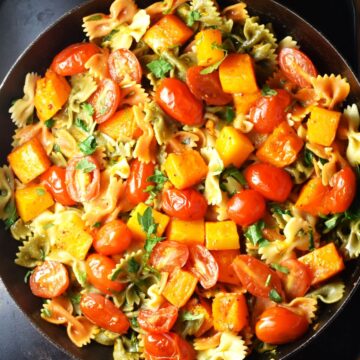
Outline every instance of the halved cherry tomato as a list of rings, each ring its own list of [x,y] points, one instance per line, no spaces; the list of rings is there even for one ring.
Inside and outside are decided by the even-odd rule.
[[[94,109],[94,113],[93,117],[95,121],[99,124],[109,119],[116,111],[119,105],[121,96],[120,88],[117,83],[111,79],[104,78],[99,84],[97,89],[94,94],[92,94],[88,101],[92,105]]]
[[[160,271],[171,272],[177,267],[182,268],[186,263],[188,259],[189,255],[189,250],[187,245],[174,241],[164,241],[157,243],[153,250],[150,257],[150,264],[155,268]]]
[[[120,84],[126,77],[130,77],[131,80],[137,82],[135,83],[140,83],[142,75],[142,71],[141,66],[135,54],[131,50],[121,48],[121,49],[116,50],[111,53],[108,60],[109,70],[111,77],[116,83]]]
[[[312,280],[312,275],[309,268],[306,265],[295,259],[287,259],[282,261],[280,265],[284,267],[289,272],[287,274],[279,271],[277,273],[282,281],[283,287],[288,298],[291,299],[304,296],[310,288]]]
[[[41,175],[40,179],[43,183],[49,192],[50,191],[54,199],[58,202],[65,206],[71,206],[77,204],[69,195],[67,190],[65,178],[66,176],[66,169],[53,165],[46,172]]]
[[[280,52],[278,58],[279,64],[282,71],[289,80],[295,84],[301,87],[311,87],[311,78],[317,76],[317,70],[312,62],[304,53],[299,50],[292,48],[283,48]]]
[[[192,66],[187,71],[186,78],[186,82],[191,91],[195,96],[198,100],[203,100],[209,105],[225,105],[229,103],[233,100],[232,95],[224,92],[221,85],[218,71],[214,71],[210,74],[202,75],[201,71],[205,68],[200,66]]]
[[[203,288],[208,289],[215,285],[218,279],[219,275],[219,268],[217,263],[213,255],[202,245],[193,245],[189,247],[189,259],[188,261],[189,265],[189,269],[198,279]]]
[[[183,82],[175,78],[167,78],[162,80],[156,91],[155,100],[165,112],[176,120],[185,125],[199,125],[203,123],[203,103],[195,97],[190,91],[187,85]]]
[[[90,283],[95,287],[104,293],[110,295],[114,292],[119,292],[124,289],[124,284],[116,281],[112,281],[108,279],[108,277],[114,269],[116,265],[115,261],[110,258],[103,255],[97,254],[92,254],[87,257],[86,262],[86,268],[87,278]]]
[[[279,306],[275,306],[264,311],[260,316],[255,328],[256,336],[262,341],[266,343],[277,345],[288,343],[297,340],[307,331],[309,324],[305,316],[296,313],[286,308]]]
[[[190,344],[175,333],[171,333],[155,334],[148,333],[143,336],[144,341],[145,359],[150,360],[195,360],[196,355],[194,350]]]
[[[207,209],[207,202],[204,196],[199,192],[194,189],[188,189],[181,190],[175,189],[169,189],[164,191],[162,195],[162,208],[164,212],[170,216],[178,218],[186,221],[189,220],[198,220],[203,219],[206,213]]]
[[[163,305],[157,310],[141,309],[137,319],[140,327],[144,330],[151,333],[160,333],[169,332],[174,325],[177,319],[178,315],[178,308],[168,303]]]
[[[353,171],[349,165],[335,174],[330,181],[331,189],[325,196],[325,206],[328,211],[332,213],[338,213],[346,211],[349,208],[355,197],[356,191],[356,177]]]
[[[250,120],[254,125],[254,130],[259,133],[270,133],[282,122],[286,120],[286,111],[289,106],[291,102],[291,95],[286,91],[282,89],[276,89],[276,95],[267,96],[263,96],[259,98],[251,108],[249,114]]]
[[[44,261],[42,264],[37,266],[34,270],[30,277],[30,281],[29,282],[32,293],[36,296],[49,299],[52,298],[57,297],[64,293],[67,289],[69,285],[69,277],[68,272],[66,268],[62,263],[54,261]]]
[[[88,60],[95,54],[99,53],[100,51],[99,47],[92,43],[77,43],[69,46],[64,49],[58,54],[54,58],[50,68],[54,71],[59,75],[64,76],[71,76],[85,71],[85,65]]]
[[[251,189],[249,190],[243,190],[233,196],[228,202],[227,207],[227,211],[229,218],[237,224],[241,226],[248,226],[254,223],[259,220],[264,216],[266,208],[265,201],[262,195],[256,191]]]
[[[74,201],[78,202],[89,201],[97,197],[100,191],[100,172],[98,164],[96,160],[93,156],[87,156],[85,157],[75,157],[70,160],[66,169],[66,176],[65,178],[67,190],[70,196]]]
[[[114,305],[112,301],[99,294],[92,293],[82,295],[80,303],[80,307],[83,314],[87,318],[92,322],[100,327],[113,332],[117,333],[122,334],[126,333],[130,325],[128,320],[124,313]]]
[[[155,169],[155,165],[151,163],[147,164],[138,160],[139,159],[135,159],[131,162],[130,169],[130,175],[127,181],[126,188],[126,196],[129,202],[135,205],[141,202],[145,202],[149,197],[149,193],[145,192],[148,186],[154,185],[154,183],[147,180],[147,179],[154,174]]]
[[[106,223],[102,226],[96,234],[93,244],[94,247],[97,252],[103,255],[114,255],[119,254],[125,251],[129,246],[131,242],[132,234],[125,223],[118,219]]]
[[[250,255],[238,255],[232,263],[231,266],[242,284],[248,292],[255,296],[264,297],[268,298],[271,290],[275,289],[281,297],[283,294],[282,285],[280,279],[276,272],[269,268],[266,264]]]
[[[279,202],[284,202],[288,197],[292,189],[293,183],[289,174],[285,170],[276,167],[270,164],[264,163],[254,163],[246,168],[244,175],[249,185],[252,189],[257,191],[263,196],[267,199]]]

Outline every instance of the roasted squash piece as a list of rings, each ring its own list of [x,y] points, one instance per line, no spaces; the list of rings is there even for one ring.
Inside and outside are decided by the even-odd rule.
[[[206,222],[205,227],[206,248],[210,250],[223,250],[240,249],[239,236],[237,231],[237,227],[234,221],[228,220],[229,221],[211,222]]]
[[[193,245],[198,244],[203,245],[205,241],[205,227],[204,220],[186,221],[174,218],[170,222],[166,232],[167,240],[175,241],[183,243],[187,245]]]
[[[215,259],[218,265],[219,269],[219,274],[218,281],[230,284],[237,285],[241,284],[239,280],[231,266],[229,266],[240,253],[240,250],[212,250],[211,252]]]
[[[206,29],[201,31],[197,34],[195,38],[196,44],[196,52],[198,64],[200,66],[208,66],[216,63],[223,59],[225,52],[221,49],[222,41],[222,35],[220,30],[214,29]]]

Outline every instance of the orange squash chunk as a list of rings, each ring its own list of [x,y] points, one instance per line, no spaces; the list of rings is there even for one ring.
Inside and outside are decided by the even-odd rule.
[[[206,332],[213,327],[213,323],[211,306],[204,300],[203,299],[197,300],[199,299],[191,299],[186,305],[184,309],[189,312],[193,315],[203,315],[203,320],[202,324],[198,330],[194,333],[189,335],[193,335],[196,337],[200,337]]]
[[[196,42],[196,52],[198,64],[200,66],[208,66],[214,64],[223,59],[225,52],[220,48],[222,44],[222,34],[220,30],[212,29],[206,29],[201,31],[197,34],[195,38]]]
[[[237,285],[241,284],[239,280],[231,266],[229,266],[233,261],[237,255],[241,255],[239,250],[213,250],[211,252],[215,259],[218,265],[219,269],[219,274],[218,281],[230,284]]]
[[[246,94],[233,94],[233,97],[237,116],[238,115],[245,115],[249,113],[250,109],[256,102],[261,96],[261,92],[257,90],[257,92]]]

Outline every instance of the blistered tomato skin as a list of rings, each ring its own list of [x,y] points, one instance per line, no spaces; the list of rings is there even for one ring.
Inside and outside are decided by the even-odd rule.
[[[257,320],[255,331],[257,338],[266,343],[278,345],[289,343],[295,341],[305,334],[308,328],[309,324],[305,316],[300,315],[286,308],[279,306],[266,309],[260,316],[258,322]]]
[[[201,125],[203,122],[203,103],[195,97],[190,91],[187,85],[183,82],[174,78],[165,78],[160,84],[156,91],[156,95],[155,97],[156,101],[165,112],[170,116],[184,125]]]
[[[227,208],[228,215],[230,219],[234,221],[237,225],[244,226],[248,226],[258,221],[264,216],[266,208],[264,197],[258,192],[250,189],[251,190],[243,190],[236,194],[228,201]]]

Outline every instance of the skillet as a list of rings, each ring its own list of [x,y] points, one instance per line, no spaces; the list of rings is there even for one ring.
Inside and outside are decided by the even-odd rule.
[[[10,125],[9,117],[7,113],[9,105],[12,99],[19,97],[25,75],[29,71],[35,71],[43,73],[55,54],[67,45],[83,39],[83,34],[81,28],[81,20],[83,16],[96,12],[106,12],[112,0],[93,0],[68,13],[32,44],[10,71],[0,88],[0,121]],[[360,94],[360,86],[351,70],[336,50],[312,27],[284,7],[269,0],[249,0],[248,5],[252,14],[258,14],[264,22],[271,21],[275,27],[276,32],[280,38],[282,34],[290,34],[299,41],[304,51],[314,62],[321,73],[331,73],[332,71],[348,78],[352,89],[352,97],[348,100],[359,104]],[[10,294],[15,300],[20,309],[28,316],[35,326],[43,332],[56,345],[66,350],[69,356],[82,359],[111,358],[111,350],[101,346],[91,345],[81,350],[77,349],[67,338],[65,331],[60,327],[56,327],[41,320],[39,313],[41,300],[33,297],[28,287],[23,281],[25,270],[14,265],[13,261],[18,244],[4,229],[0,227],[0,242],[3,255],[0,262],[0,274]],[[310,332],[299,341],[279,349],[278,354],[279,358],[284,359],[295,353],[298,349],[303,348],[338,314],[354,292],[359,282],[360,274],[360,264],[349,263],[343,277],[347,285],[345,297],[341,302],[327,307],[325,311],[321,312],[318,320],[319,328],[316,333]],[[6,155],[10,150],[11,137],[13,130],[12,126],[7,126],[0,135],[1,143],[1,162],[6,163]],[[71,29],[71,36],[68,35],[67,29]],[[140,6],[150,3],[143,1]],[[230,2],[223,2],[224,6]]]

